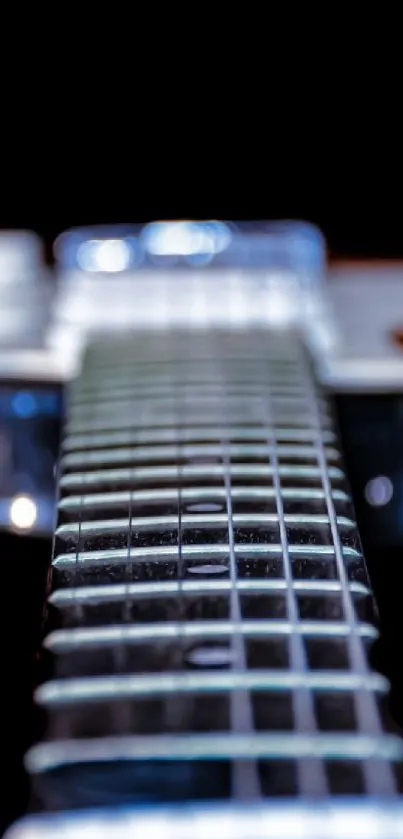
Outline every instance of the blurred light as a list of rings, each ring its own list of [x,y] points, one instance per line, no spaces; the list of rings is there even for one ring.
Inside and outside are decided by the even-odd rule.
[[[142,239],[148,252],[155,256],[180,256],[213,255],[226,249],[231,241],[232,235],[228,226],[222,222],[187,222],[156,222],[146,226],[142,233]]]
[[[216,806],[216,802],[209,802],[203,806],[196,807],[186,803],[182,807],[126,808],[68,812],[42,816],[27,817],[8,831],[5,839],[112,839],[131,839],[135,836],[145,836],[156,839],[203,839],[207,836],[215,839],[331,839],[403,839],[403,814],[400,799],[370,799],[362,803],[355,798],[334,803],[330,798],[321,803],[299,804],[289,801],[281,807],[276,800],[263,805],[258,802],[246,807],[238,804]]]
[[[10,508],[10,521],[15,528],[22,530],[28,530],[32,528],[36,521],[38,512],[37,506],[34,500],[28,496],[21,495],[15,497],[11,503]]]
[[[82,243],[78,249],[77,258],[79,265],[84,271],[116,272],[125,271],[130,267],[132,251],[128,243],[123,239],[91,239]]]
[[[15,394],[12,400],[12,408],[14,413],[21,418],[28,418],[34,416],[37,410],[36,400],[33,394],[29,392],[22,392]]]
[[[368,503],[372,506],[383,506],[389,503],[392,498],[394,489],[392,483],[388,477],[384,476],[379,476],[372,479],[366,484],[365,491],[365,497]]]
[[[3,283],[15,278],[20,279],[17,275],[21,272],[30,271],[41,266],[43,261],[43,251],[41,242],[38,236],[30,231],[0,231],[0,282]]]

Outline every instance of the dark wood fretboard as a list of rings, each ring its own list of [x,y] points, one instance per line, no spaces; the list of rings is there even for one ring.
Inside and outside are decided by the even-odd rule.
[[[297,335],[273,332],[209,331],[147,333],[91,344],[81,374],[71,387],[59,481],[58,521],[55,538],[45,651],[50,675],[37,691],[37,702],[47,713],[46,737],[27,754],[38,811],[108,808],[108,819],[114,807],[222,806],[227,813],[253,804],[255,815],[269,798],[275,811],[291,814],[297,801],[302,812],[314,798],[326,806],[344,796],[373,806],[380,798],[395,807],[402,742],[389,731],[384,711],[388,685],[370,666],[369,651],[377,636],[372,599],[327,396],[318,390],[307,355]]]

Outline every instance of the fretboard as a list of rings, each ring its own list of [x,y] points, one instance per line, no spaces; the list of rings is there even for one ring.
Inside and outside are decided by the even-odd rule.
[[[370,666],[369,653],[377,634],[372,600],[328,397],[317,388],[308,357],[297,334],[219,331],[140,335],[91,344],[81,374],[71,388],[59,479],[60,492],[45,647],[50,673],[37,692],[37,702],[46,713],[46,735],[27,755],[38,811],[107,808],[109,820],[116,807],[199,808],[208,803],[210,813],[239,814],[238,829],[250,805],[249,827],[270,798],[274,814],[307,813],[313,797],[327,808],[349,796],[361,810],[385,800],[379,819],[395,806],[402,744],[389,730],[384,711],[389,684]],[[118,809],[112,836],[126,836]],[[241,836],[260,835],[256,826]]]

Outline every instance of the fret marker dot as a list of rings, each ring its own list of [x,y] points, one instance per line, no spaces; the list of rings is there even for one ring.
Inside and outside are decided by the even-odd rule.
[[[200,667],[220,667],[229,666],[232,662],[234,654],[230,647],[208,646],[203,647],[199,647],[192,650],[187,654],[186,659],[191,664]]]
[[[192,513],[202,513],[219,512],[223,510],[223,504],[215,503],[194,503],[196,504],[191,504],[186,507],[187,512]]]
[[[204,564],[200,565],[191,566],[187,569],[189,573],[202,575],[213,574],[217,575],[222,574],[228,572],[228,568],[226,565],[216,564]]]

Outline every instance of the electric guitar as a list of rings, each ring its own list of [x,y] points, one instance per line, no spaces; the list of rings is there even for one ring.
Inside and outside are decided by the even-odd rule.
[[[25,755],[32,788],[30,814],[10,829],[7,839],[125,839],[142,834],[170,839],[209,835],[231,839],[325,839],[362,836],[388,839],[403,836],[403,811],[401,799],[403,743],[390,720],[387,679],[372,667],[371,649],[378,636],[378,619],[351,501],[331,391],[342,380],[344,389],[368,388],[400,374],[398,353],[393,372],[386,357],[362,364],[358,332],[354,346],[338,327],[336,298],[327,291],[324,243],[318,231],[307,225],[287,223],[251,227],[211,223],[177,223],[114,231],[74,231],[58,242],[59,285],[46,340],[53,359],[69,347],[69,380],[58,477],[57,519],[44,618],[43,648],[35,700],[43,719],[43,735]]]

